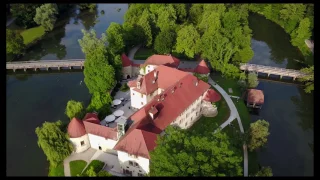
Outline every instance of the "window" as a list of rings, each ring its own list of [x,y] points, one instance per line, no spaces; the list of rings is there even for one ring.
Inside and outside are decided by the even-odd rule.
[[[143,105],[143,102],[141,102],[141,105]]]
[[[85,145],[84,141],[81,141],[81,146],[84,146]]]
[[[147,71],[150,72],[150,70]]]
[[[186,122],[185,125],[186,127],[188,124],[188,122]]]
[[[181,121],[180,119],[179,124],[181,124],[182,119]]]
[[[136,162],[134,162],[134,166],[137,167],[139,167],[139,164]]]
[[[132,95],[135,95],[133,92]]]
[[[141,98],[143,98],[143,94],[141,94]]]
[[[133,166],[133,162],[131,161],[129,161],[129,165],[132,166]]]
[[[198,116],[198,112],[196,112],[196,116]]]
[[[193,119],[193,117],[191,117],[191,122]]]
[[[138,177],[139,175],[140,177],[144,175],[140,173],[138,173]]]

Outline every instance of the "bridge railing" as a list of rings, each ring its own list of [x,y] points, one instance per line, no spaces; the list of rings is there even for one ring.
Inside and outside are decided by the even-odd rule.
[[[287,69],[283,68],[275,67],[260,65],[245,63],[241,63],[240,65],[240,69],[241,68],[249,69],[251,67],[252,69],[268,71],[279,72],[290,74],[293,73],[297,73],[303,75],[304,75],[306,74],[298,70],[291,69]]]
[[[22,64],[35,63],[39,63],[54,62],[69,62],[76,61],[74,62],[79,61],[84,61],[84,59],[69,59],[67,60],[47,60],[31,61],[21,61],[11,62],[7,62],[7,64]]]

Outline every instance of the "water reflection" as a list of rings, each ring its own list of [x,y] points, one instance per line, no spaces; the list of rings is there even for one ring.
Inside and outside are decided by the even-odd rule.
[[[306,94],[301,87],[299,90],[300,95],[294,96],[291,97],[291,101],[296,105],[296,115],[299,116],[300,121],[298,123],[299,125],[304,131],[311,130],[313,131],[314,125],[314,109],[313,98],[313,94]]]
[[[294,59],[303,60],[303,57],[300,52],[296,47],[292,46],[290,41],[290,37],[280,26],[276,24],[271,21],[266,20],[263,16],[255,14],[250,14],[249,19],[249,25],[253,32],[252,41],[252,48],[254,49],[255,55],[251,62],[252,63],[260,64],[265,65],[269,65],[291,69],[297,69],[302,65]],[[266,59],[266,62],[261,62],[261,59]],[[266,46],[268,46],[268,51],[266,51]],[[271,59],[273,61],[268,61],[267,59]],[[271,64],[265,64],[269,62]]]
[[[80,11],[80,13],[77,17],[78,20],[82,20],[81,21],[85,29],[86,30],[90,30],[90,28],[93,28],[99,21],[96,19],[100,16],[98,16],[98,11],[97,6],[92,10],[90,10]]]

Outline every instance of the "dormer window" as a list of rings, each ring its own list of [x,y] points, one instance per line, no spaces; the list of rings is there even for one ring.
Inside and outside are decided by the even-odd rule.
[[[140,89],[141,87],[141,83],[139,82],[137,82],[137,88]]]

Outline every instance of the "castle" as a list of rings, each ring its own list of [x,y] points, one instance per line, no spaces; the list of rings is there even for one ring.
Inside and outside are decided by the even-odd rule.
[[[210,71],[203,59],[194,69],[187,69],[179,68],[180,60],[170,55],[156,55],[150,56],[143,65],[135,64],[124,54],[122,55],[123,73],[123,79],[138,77],[127,83],[130,88],[131,107],[137,111],[129,117],[120,117],[115,122],[116,126],[110,127],[100,125],[100,121],[95,113],[89,113],[81,120],[73,118],[69,124],[68,129],[70,140],[75,148],[75,152],[79,153],[84,151],[91,147],[105,152],[117,155],[121,170],[121,173],[133,176],[142,176],[149,173],[150,153],[156,146],[157,135],[162,135],[166,127],[170,125],[174,125],[184,129],[191,127],[202,115],[209,117],[213,117],[217,115],[217,108],[210,103],[219,101],[222,97],[217,92],[210,88],[210,85],[193,76],[193,72],[203,76],[208,76]]]

